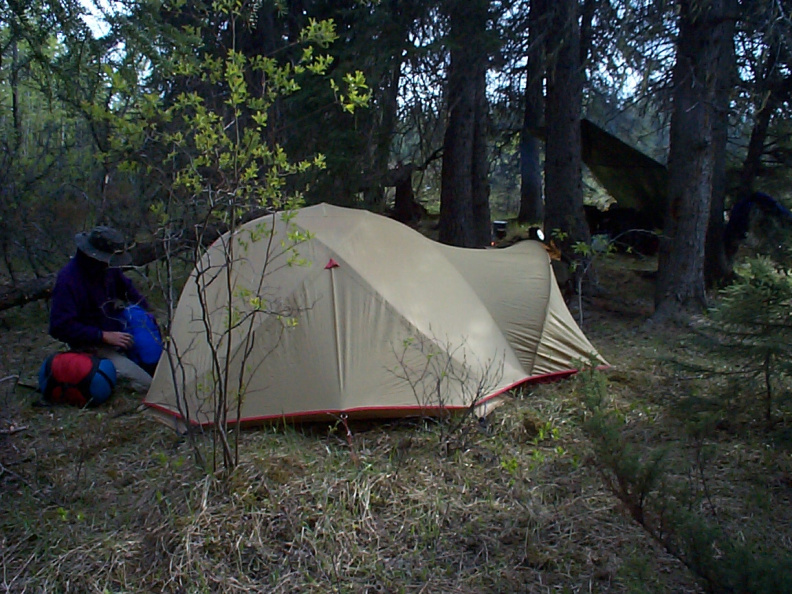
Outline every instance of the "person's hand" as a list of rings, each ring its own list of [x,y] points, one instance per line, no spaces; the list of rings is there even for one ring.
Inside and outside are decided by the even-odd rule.
[[[104,331],[102,333],[102,339],[105,344],[127,350],[133,346],[134,342],[132,335],[124,332]]]

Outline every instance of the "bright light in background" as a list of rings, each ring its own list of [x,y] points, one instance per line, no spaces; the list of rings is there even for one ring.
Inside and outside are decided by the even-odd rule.
[[[103,12],[108,13],[113,12],[112,2],[100,0],[81,0],[81,4],[85,10],[85,12],[82,17],[84,22],[87,24],[96,38],[102,37],[106,35],[110,32],[110,26],[105,19]]]
[[[128,13],[125,9],[124,3],[112,0],[79,0],[82,10],[81,17],[95,39],[106,38],[113,32],[113,23]],[[132,67],[134,72],[127,70],[128,84],[139,84],[153,73],[151,63],[145,55],[129,55],[122,31],[118,31],[115,37],[113,45],[104,47],[101,59],[104,65],[113,70],[120,68],[122,64],[127,68]],[[112,86],[108,78],[108,89]]]

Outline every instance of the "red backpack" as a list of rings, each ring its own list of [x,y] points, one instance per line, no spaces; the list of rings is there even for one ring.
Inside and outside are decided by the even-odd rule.
[[[116,371],[112,361],[88,353],[66,352],[51,355],[43,363],[39,373],[39,389],[43,395],[45,401],[56,404],[67,404],[81,407],[101,404],[109,399],[116,384]]]

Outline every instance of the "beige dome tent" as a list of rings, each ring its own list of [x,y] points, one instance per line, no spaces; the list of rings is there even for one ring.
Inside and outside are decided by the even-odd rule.
[[[560,294],[543,245],[527,241],[502,250],[471,250],[440,245],[398,222],[368,212],[323,204],[302,209],[290,218],[279,214],[262,217],[219,239],[205,254],[186,284],[174,315],[170,337],[144,403],[160,414],[177,422],[205,424],[214,421],[218,394],[227,394],[226,419],[247,424],[277,420],[389,417],[439,413],[477,406],[484,415],[497,396],[526,381],[556,378],[573,373],[578,360],[601,359],[575,323]]]

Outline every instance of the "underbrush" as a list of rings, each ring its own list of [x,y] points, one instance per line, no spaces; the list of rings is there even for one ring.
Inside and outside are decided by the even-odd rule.
[[[788,591],[785,583],[771,578],[785,575],[792,534],[792,454],[778,443],[785,427],[783,417],[772,436],[738,416],[729,423],[704,423],[688,408],[696,395],[709,395],[711,386],[662,362],[687,330],[650,329],[635,311],[619,314],[632,270],[602,277],[618,284],[611,301],[604,292],[585,305],[585,332],[614,367],[553,384],[533,386],[513,395],[483,423],[472,419],[452,435],[437,421],[418,419],[350,426],[350,436],[343,425],[275,426],[241,432],[239,465],[229,474],[208,475],[193,462],[193,446],[139,409],[139,398],[120,390],[107,406],[92,410],[31,407],[35,392],[27,387],[51,342],[44,336],[43,313],[34,306],[4,316],[0,377],[21,376],[0,385],[0,505],[2,589],[11,592],[650,592]],[[197,446],[211,453],[211,438],[199,436]]]
[[[587,458],[587,448],[559,385],[519,395],[496,411],[486,425],[477,426],[449,454],[441,445],[442,431],[435,422],[417,420],[353,428],[352,441],[333,427],[282,427],[242,433],[242,462],[232,475],[221,478],[201,473],[192,461],[190,447],[168,429],[139,412],[128,413],[135,398],[122,395],[103,411],[19,408],[14,421],[25,430],[3,437],[0,509],[5,586],[8,591],[128,592],[364,592],[387,591],[463,592],[624,590],[633,573],[632,564],[651,567],[657,591],[695,591],[694,581],[622,516],[614,499],[605,491]]]
[[[610,397],[604,377],[590,370],[580,374],[575,380],[584,405],[582,426],[591,440],[597,466],[605,485],[624,504],[625,512],[671,555],[678,559],[697,577],[707,592],[792,592],[792,550],[788,547],[789,505],[792,492],[789,488],[773,489],[773,474],[780,464],[788,467],[789,455],[782,451],[775,451],[762,436],[748,431],[738,434],[720,434],[717,425],[702,425],[697,418],[682,416],[688,398],[669,394],[667,423],[678,423],[680,431],[670,432],[666,423],[646,420],[629,422],[620,403]]]

